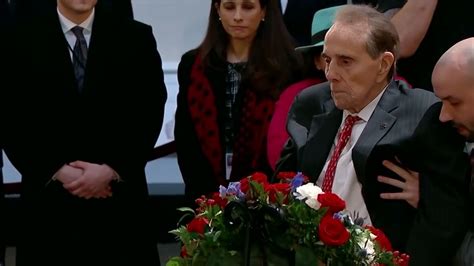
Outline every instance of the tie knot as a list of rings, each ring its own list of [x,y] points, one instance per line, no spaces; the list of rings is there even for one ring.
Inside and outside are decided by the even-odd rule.
[[[345,123],[346,125],[351,126],[356,122],[360,120],[361,120],[361,118],[357,116],[348,115],[346,118]]]
[[[83,31],[84,28],[79,26],[76,26],[71,29],[71,30],[76,37],[76,38],[81,39],[83,39],[84,38]]]

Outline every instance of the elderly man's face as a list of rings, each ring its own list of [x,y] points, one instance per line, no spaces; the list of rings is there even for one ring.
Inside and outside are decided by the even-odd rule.
[[[465,137],[469,142],[474,142],[474,85],[466,79],[466,73],[461,72],[469,70],[459,70],[453,71],[453,69],[447,68],[440,68],[434,70],[433,77],[433,85],[435,94],[441,99],[443,104],[439,119],[443,122],[451,122],[461,135]]]
[[[355,113],[361,110],[376,97],[381,90],[387,83],[387,72],[382,70],[383,54],[374,59],[368,53],[366,44],[367,36],[367,25],[361,24],[350,25],[346,24],[340,24],[336,22],[330,29],[325,38],[323,53],[322,55],[326,62],[326,76],[330,84],[332,97],[337,107]]]

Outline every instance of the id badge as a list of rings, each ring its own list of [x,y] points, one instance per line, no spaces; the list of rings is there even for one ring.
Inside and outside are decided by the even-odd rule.
[[[232,160],[233,154],[231,153],[226,153],[225,156],[226,172],[226,180],[229,180],[230,178],[231,173],[232,169]]]

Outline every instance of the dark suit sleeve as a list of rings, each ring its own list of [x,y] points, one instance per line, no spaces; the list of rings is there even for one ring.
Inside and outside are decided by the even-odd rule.
[[[330,91],[328,82],[324,82],[304,89],[298,94],[292,104],[288,116],[286,129],[290,137],[284,148],[278,161],[277,161],[275,173],[282,171],[301,171],[301,159],[297,158],[302,154],[309,136],[308,134],[310,130],[313,117],[324,112],[323,104],[330,100]]]
[[[28,94],[28,89],[39,85],[31,79],[24,78],[30,70],[26,60],[34,60],[29,57],[30,54],[25,50],[28,37],[23,33],[25,29],[29,24],[15,23],[11,16],[6,36],[2,34],[8,42],[2,42],[2,46],[1,51],[8,51],[1,56],[5,67],[0,68],[5,72],[4,85],[1,89],[2,109],[2,113],[5,114],[2,121],[3,126],[2,129],[3,149],[11,162],[22,176],[27,175],[33,175],[38,176],[33,182],[42,186],[52,177],[61,166],[68,162],[62,151],[54,149],[47,140],[47,136],[39,128],[47,128],[52,126],[49,124],[42,124],[38,127],[38,120],[35,115],[42,112],[37,110],[32,96]],[[48,151],[48,156],[45,156],[45,151]],[[45,66],[50,67],[49,63]]]
[[[413,228],[408,241],[407,250],[411,257],[411,265],[451,265],[451,260],[467,229],[467,199],[466,176],[468,169],[467,155],[463,151],[465,142],[451,125],[441,123],[438,118],[442,103],[436,103],[427,112],[418,126],[411,144],[412,152],[409,156],[413,156],[412,160],[418,165],[411,166],[420,172],[420,198],[418,211]]]
[[[308,137],[308,133],[311,126],[313,115],[320,113],[318,90],[321,90],[325,83],[305,89],[295,97],[290,109],[287,120],[286,129],[290,137],[283,149],[279,160],[277,161],[275,174],[282,171],[299,171],[300,169],[298,156],[302,153]]]
[[[104,162],[115,170],[125,182],[129,178],[134,178],[134,173],[143,170],[156,143],[162,127],[164,116],[164,110],[167,94],[162,67],[162,62],[157,47],[156,41],[153,35],[151,27],[142,25],[133,28],[133,33],[131,39],[135,38],[132,43],[133,47],[129,47],[133,54],[134,61],[125,67],[129,67],[128,72],[133,83],[133,87],[129,88],[130,92],[127,97],[126,101],[131,105],[127,106],[117,106],[117,110],[111,110],[114,114],[114,120],[119,127],[115,127],[112,139],[117,142],[109,141],[110,149],[107,153],[107,158],[104,158]]]
[[[286,125],[286,130],[288,131],[289,137],[288,141],[285,144],[280,155],[280,158],[277,160],[274,173],[275,175],[279,172],[286,171],[297,171],[297,157],[298,149],[297,142],[296,138],[302,134],[305,139],[308,129],[308,128],[303,125],[298,120],[301,110],[303,104],[300,102],[298,94],[293,102],[290,109],[287,120]]]

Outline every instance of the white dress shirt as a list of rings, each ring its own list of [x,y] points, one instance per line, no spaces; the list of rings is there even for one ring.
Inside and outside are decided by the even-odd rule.
[[[322,185],[328,164],[333,153],[345,120],[348,115],[358,116],[362,119],[354,123],[351,135],[346,145],[342,151],[337,164],[333,183],[332,192],[336,194],[346,201],[346,208],[351,214],[353,218],[359,217],[364,219],[364,224],[371,225],[371,220],[361,192],[362,187],[357,178],[352,158],[352,149],[362,133],[367,123],[374,111],[381,97],[387,88],[385,87],[382,92],[379,93],[376,98],[372,101],[358,113],[353,114],[345,110],[343,112],[343,118],[337,134],[330,152],[323,169],[316,184],[321,187]]]
[[[73,55],[72,53],[76,40],[74,33],[70,30],[76,26],[80,26],[80,27],[84,28],[83,32],[88,48],[90,42],[92,31],[92,27],[95,15],[95,9],[93,9],[93,10],[89,17],[80,24],[78,25],[68,19],[63,15],[61,13],[59,10],[57,10],[59,17],[60,24],[64,34],[69,46],[69,50],[71,58],[71,60]]]
[[[283,14],[285,13],[288,2],[288,0],[280,0],[281,2],[282,14]]]

